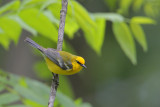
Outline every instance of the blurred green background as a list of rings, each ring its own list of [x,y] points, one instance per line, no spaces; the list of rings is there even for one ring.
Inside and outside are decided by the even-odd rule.
[[[159,0],[81,0],[75,1],[69,0],[68,15],[66,21],[64,50],[71,52],[84,57],[86,60],[87,69],[83,70],[77,74],[69,76],[60,76],[60,85],[58,89],[59,91],[56,107],[160,107],[159,98],[160,100],[160,65],[160,51],[159,47],[160,43],[160,26],[159,22],[160,2]],[[46,107],[49,95],[42,88],[42,92],[45,96],[45,103],[38,103],[42,100],[35,100],[39,98],[31,95],[24,95],[25,91],[29,93],[29,91],[36,91],[29,88],[31,83],[36,90],[40,84],[44,84],[48,93],[51,82],[52,75],[48,70],[41,54],[29,46],[24,41],[25,37],[30,37],[37,42],[45,47],[49,47],[56,48],[56,40],[58,32],[59,14],[61,4],[61,0],[21,0],[23,1],[15,0],[0,0],[0,66],[1,72],[0,83],[2,84],[0,87],[0,99],[9,98],[3,94],[6,93],[20,92],[20,94],[13,95],[24,99],[22,100],[18,99],[7,102],[0,101],[0,105],[3,107],[13,107],[10,105],[19,104],[14,107]],[[14,83],[8,83],[4,81],[11,81],[11,78],[16,78]],[[33,84],[31,82],[36,80],[39,81],[37,87]],[[135,27],[132,28],[132,23],[136,23]],[[14,87],[15,83],[18,86],[23,88]],[[138,16],[137,20],[131,20]],[[15,74],[13,77],[10,73]],[[41,17],[44,13],[45,17]],[[39,16],[39,20],[35,18]],[[10,75],[9,80],[7,75]],[[7,90],[9,86],[11,89]]]

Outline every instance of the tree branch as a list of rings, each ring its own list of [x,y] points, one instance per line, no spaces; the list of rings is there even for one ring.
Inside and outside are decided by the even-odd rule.
[[[60,12],[60,21],[58,33],[58,37],[57,50],[60,51],[62,50],[63,41],[64,33],[65,22],[67,10],[68,0],[62,0],[62,8]],[[59,83],[59,75],[57,74],[53,74],[53,79],[52,77],[53,80],[51,86],[50,96],[48,104],[48,107],[53,107],[54,105],[55,98],[57,90]]]

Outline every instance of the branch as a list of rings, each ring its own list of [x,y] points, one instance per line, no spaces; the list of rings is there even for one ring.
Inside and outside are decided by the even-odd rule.
[[[67,10],[68,0],[62,0],[62,8],[60,12],[60,21],[58,33],[58,37],[57,50],[60,51],[62,50],[63,41],[64,33],[65,22]],[[54,105],[55,98],[57,90],[59,83],[59,75],[57,74],[53,74],[53,79],[52,77],[53,80],[51,86],[50,96],[48,104],[48,107],[53,107]]]

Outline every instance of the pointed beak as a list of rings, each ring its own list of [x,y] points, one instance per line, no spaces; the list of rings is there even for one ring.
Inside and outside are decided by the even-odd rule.
[[[81,66],[86,69],[87,68],[83,63]]]

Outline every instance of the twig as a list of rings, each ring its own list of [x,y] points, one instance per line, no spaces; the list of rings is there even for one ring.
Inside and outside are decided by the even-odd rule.
[[[62,8],[60,14],[60,21],[58,33],[58,37],[57,50],[60,51],[62,50],[63,41],[64,33],[65,22],[67,10],[68,0],[62,0]],[[50,96],[48,104],[48,107],[54,107],[54,103],[57,89],[59,84],[59,75],[57,74],[53,74],[53,80],[51,86]]]

